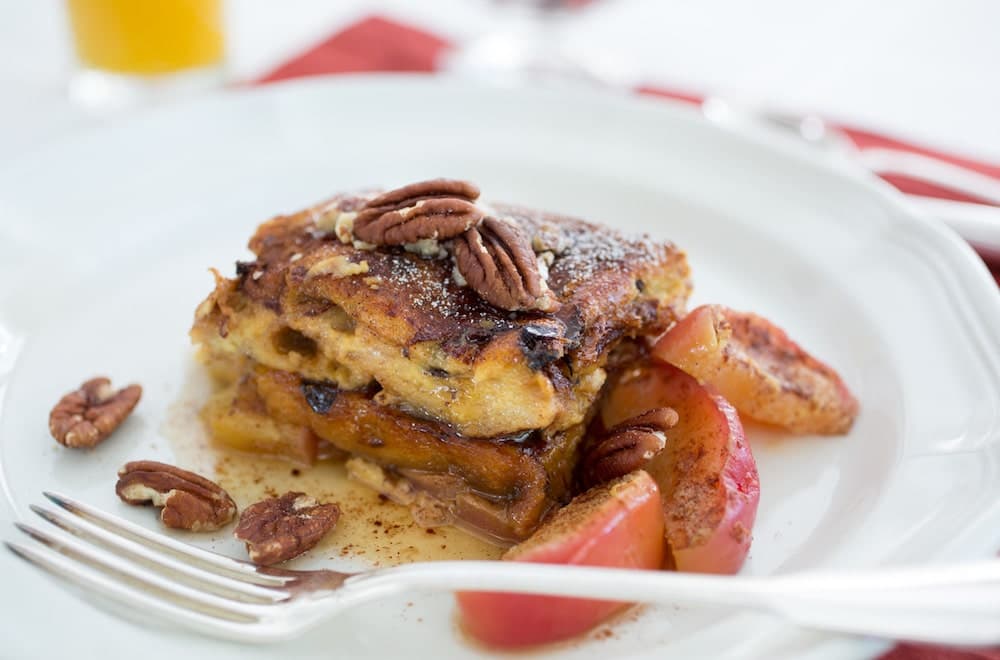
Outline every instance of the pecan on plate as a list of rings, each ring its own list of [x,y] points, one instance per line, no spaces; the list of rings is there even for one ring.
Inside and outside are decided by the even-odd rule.
[[[456,268],[462,277],[483,299],[497,307],[511,311],[522,310],[537,310],[551,312],[558,308],[559,304],[541,274],[536,256],[529,239],[519,226],[510,221],[493,217],[485,217],[477,227],[472,227],[455,240],[454,249]]]
[[[271,565],[291,559],[313,548],[327,532],[335,526],[340,516],[340,508],[335,504],[321,504],[311,497],[301,492],[289,492],[279,497],[273,497],[252,505],[243,511],[234,533],[235,538],[245,543],[251,560],[258,565]]]
[[[416,243],[423,240],[444,240],[459,235],[480,221],[484,213],[473,203],[479,196],[479,189],[470,182],[444,179],[435,179],[412,184],[384,193],[367,202],[353,220],[353,234],[357,239],[375,245],[400,245]]]
[[[128,416],[140,400],[142,392],[141,386],[134,384],[117,391],[111,387],[110,380],[104,377],[97,377],[83,383],[80,388],[64,395],[50,412],[49,429],[53,437],[62,445],[73,448],[92,448],[110,435]]]
[[[123,501],[135,505],[151,504],[162,508],[160,516],[161,522],[168,527],[193,531],[209,531],[218,529],[229,523],[236,515],[236,505],[226,491],[214,482],[199,475],[168,464],[152,461],[136,461],[128,463],[119,470],[119,479],[116,485],[116,492]]]
[[[671,408],[663,407],[651,410],[622,422],[608,430],[604,435],[591,445],[581,458],[579,472],[581,484],[586,488],[603,483],[627,474],[643,467],[653,456],[664,448],[666,441],[665,431],[677,424],[678,414]]]

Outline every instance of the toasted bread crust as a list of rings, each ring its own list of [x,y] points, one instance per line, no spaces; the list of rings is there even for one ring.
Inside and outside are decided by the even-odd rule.
[[[686,256],[671,243],[624,235],[593,223],[504,205],[486,206],[486,213],[515,221],[530,239],[548,287],[558,302],[553,312],[513,312],[494,307],[454,274],[454,261],[440,244],[375,247],[358,241],[352,230],[340,231],[340,219],[349,218],[372,196],[343,195],[308,210],[263,222],[249,242],[256,259],[238,264],[235,278],[216,277],[216,288],[199,307],[191,334],[209,368],[227,386],[206,409],[205,418],[237,447],[287,454],[301,461],[316,456],[318,442],[348,453],[371,483],[423,494],[417,500],[505,543],[528,537],[547,513],[570,498],[578,444],[595,409],[610,357],[643,351],[644,339],[659,335],[683,314],[690,287]]]
[[[468,435],[491,436],[560,424],[577,424],[603,381],[603,367],[609,351],[625,338],[658,335],[682,314],[690,288],[686,256],[670,243],[627,237],[612,230],[574,219],[498,205],[491,209],[519,222],[536,244],[552,251],[547,282],[561,304],[555,313],[503,311],[485,302],[472,290],[456,282],[450,258],[427,258],[401,248],[361,249],[318,227],[317,220],[330,211],[329,203],[263,223],[249,243],[257,259],[237,264],[236,278],[219,278],[213,295],[200,307],[192,337],[215,354],[249,355],[251,359],[272,368],[295,371],[351,389],[376,381],[390,394]],[[352,198],[336,198],[336,209],[352,209],[360,203]],[[276,354],[267,343],[287,344]],[[351,334],[352,350],[336,350],[345,346]],[[311,359],[308,353],[321,354],[323,359]]]

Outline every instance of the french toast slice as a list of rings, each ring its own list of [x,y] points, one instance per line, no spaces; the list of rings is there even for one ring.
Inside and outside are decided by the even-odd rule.
[[[343,223],[373,198],[373,194],[342,196],[295,214],[277,217],[261,225],[249,243],[256,259],[238,263],[235,278],[216,277],[216,288],[198,308],[191,335],[204,362],[225,388],[204,413],[219,438],[240,447],[240,429],[266,429],[242,445],[309,461],[316,457],[320,443],[355,456],[356,475],[370,482],[426,493],[455,519],[508,542],[526,537],[551,508],[567,500],[578,444],[600,394],[608,363],[616,351],[641,350],[645,340],[659,335],[683,314],[691,283],[685,254],[669,242],[625,235],[594,223],[507,205],[482,205],[486,212],[516,224],[529,239],[556,303],[552,311],[511,311],[493,306],[463,281],[441,240],[425,240],[401,246],[371,246],[342,233]]]

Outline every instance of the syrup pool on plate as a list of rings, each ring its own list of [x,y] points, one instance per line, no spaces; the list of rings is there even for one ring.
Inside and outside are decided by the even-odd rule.
[[[498,559],[505,550],[454,527],[427,528],[414,523],[408,508],[390,501],[373,490],[349,479],[342,462],[330,460],[320,461],[311,466],[298,465],[283,460],[231,450],[213,443],[198,413],[211,391],[208,377],[194,364],[180,396],[172,405],[162,432],[169,442],[177,464],[213,479],[229,492],[241,510],[262,499],[290,491],[302,491],[322,502],[336,502],[343,512],[336,526],[308,556],[318,560],[336,560],[335,568],[361,569],[366,567],[387,566],[416,561],[468,559]]]

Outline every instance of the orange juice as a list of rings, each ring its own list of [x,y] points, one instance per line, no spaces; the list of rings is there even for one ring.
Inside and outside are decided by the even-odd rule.
[[[219,64],[223,58],[222,0],[67,0],[77,53],[84,66],[122,74],[145,75],[164,74]]]

